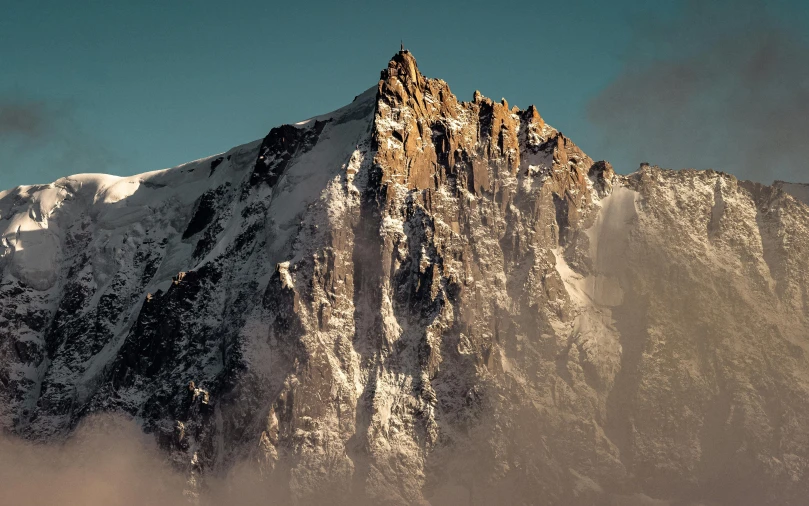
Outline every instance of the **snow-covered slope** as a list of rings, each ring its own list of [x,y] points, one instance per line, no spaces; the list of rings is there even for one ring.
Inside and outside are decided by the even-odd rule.
[[[630,176],[616,176],[607,162],[595,162],[542,119],[533,105],[525,111],[475,94],[471,102],[458,101],[443,81],[422,76],[410,52],[396,54],[376,86],[336,112],[273,129],[264,140],[172,169],[126,178],[86,174],[0,193],[0,419],[4,429],[37,439],[59,438],[92,411],[123,411],[134,415],[188,475],[190,488],[245,461],[274,486],[276,503],[421,504],[801,504],[809,492],[809,211],[801,185],[762,186],[710,171],[668,171],[646,165]]]
[[[127,337],[133,334],[146,305],[166,292],[176,291],[185,273],[216,271],[220,277],[219,258],[249,245],[262,251],[238,251],[245,259],[258,255],[264,260],[253,265],[228,266],[227,276],[238,292],[271,275],[276,263],[282,261],[307,208],[318,199],[330,180],[342,172],[359,144],[367,141],[376,93],[368,91],[349,106],[321,118],[316,125],[298,125],[293,129],[312,139],[295,147],[294,160],[280,169],[276,153],[268,153],[266,146],[278,132],[276,128],[266,139],[234,148],[226,153],[170,169],[125,178],[96,174],[73,175],[44,186],[21,187],[0,193],[0,258],[3,304],[0,316],[4,365],[2,376],[5,405],[2,414],[5,426],[37,434],[60,433],[72,427],[76,406],[88,403],[120,357]],[[257,176],[270,170],[282,177],[272,186],[256,184]],[[134,392],[131,399],[119,391],[115,401],[127,405],[143,401],[143,391]],[[205,355],[204,377],[214,378],[223,364],[211,366],[212,356]],[[215,330],[218,323],[201,316],[192,325]],[[258,228],[262,228],[261,248],[254,244]]]

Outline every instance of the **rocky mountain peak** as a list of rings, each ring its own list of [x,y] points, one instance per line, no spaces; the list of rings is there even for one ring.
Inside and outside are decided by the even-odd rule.
[[[616,175],[610,163],[593,160],[529,106],[526,110],[475,93],[471,102],[459,101],[444,81],[422,76],[412,54],[403,50],[394,56],[376,84],[344,108],[309,120],[273,128],[264,139],[172,169],[123,178],[95,175],[70,176],[52,184],[0,192],[0,429],[40,440],[62,438],[92,412],[124,412],[139,422],[199,493],[207,475],[224,475],[241,464],[272,483],[272,500],[281,504],[577,504],[803,504],[809,495],[809,295],[809,188],[798,184],[752,185],[713,171],[668,171],[645,164],[632,176]]]
[[[459,102],[445,81],[425,77],[420,73],[415,59],[409,51],[403,50],[393,57],[381,76],[378,88],[378,99],[374,138],[377,149],[376,164],[383,168],[383,180],[397,182],[416,189],[437,188],[450,179],[474,193],[502,191],[490,184],[489,170],[506,172],[516,178],[521,170],[534,176],[545,171],[559,183],[558,193],[563,200],[578,194],[576,207],[588,200],[589,186],[586,180],[593,162],[568,139],[545,123],[534,105],[523,111],[516,107],[510,108],[506,99],[496,102],[476,91],[472,102]],[[537,162],[544,152],[548,154],[553,168],[549,164],[542,170]]]
[[[404,81],[412,82],[417,87],[422,86],[425,78],[420,72],[415,58],[408,50],[402,49],[390,60],[387,69],[383,70],[381,78],[383,79],[394,77]]]

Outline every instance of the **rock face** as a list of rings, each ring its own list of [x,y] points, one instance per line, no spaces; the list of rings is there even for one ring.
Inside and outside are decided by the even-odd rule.
[[[630,176],[618,176],[607,162],[594,162],[566,137],[545,123],[533,105],[525,111],[475,94],[471,102],[459,102],[444,81],[423,77],[409,51],[393,57],[377,85],[334,113],[273,129],[264,140],[169,170],[125,178],[95,175],[70,176],[47,186],[22,187],[0,193],[0,422],[4,430],[41,440],[63,437],[88,413],[119,410],[135,416],[197,483],[246,461],[276,486],[273,502],[349,504],[804,504],[809,493],[809,212],[801,185],[762,186],[710,171],[668,171],[646,165]]]

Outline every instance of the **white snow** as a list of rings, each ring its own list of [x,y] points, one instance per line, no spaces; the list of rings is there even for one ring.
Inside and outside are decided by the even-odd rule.
[[[272,251],[277,251],[292,238],[292,234],[297,231],[302,216],[308,207],[320,197],[324,190],[335,177],[349,177],[352,181],[364,157],[358,148],[366,139],[373,119],[375,88],[371,88],[361,95],[350,105],[322,117],[331,120],[324,127],[312,149],[295,157],[272,190],[269,215],[273,222],[275,234],[275,239],[271,246]]]
[[[358,104],[366,104],[371,100],[375,99],[377,91],[377,86],[373,86],[357,96],[353,102],[341,108],[326,114],[315,116],[305,120],[295,123],[294,126],[301,128],[312,126],[317,121],[324,121],[341,117],[348,113],[353,112],[356,108]]]

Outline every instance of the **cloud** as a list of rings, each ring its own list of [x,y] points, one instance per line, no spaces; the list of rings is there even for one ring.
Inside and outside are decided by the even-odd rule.
[[[19,96],[0,97],[0,191],[21,184],[32,184],[49,183],[58,178],[70,174],[89,172],[111,172],[118,164],[118,159],[98,139],[97,135],[87,133],[77,118],[78,112],[74,104],[62,101],[35,100]]]
[[[224,477],[209,476],[204,487],[195,488],[191,473],[171,463],[167,453],[158,448],[152,435],[144,434],[134,421],[122,415],[102,414],[89,417],[63,442],[34,443],[9,435],[0,435],[0,503],[40,506],[57,504],[61,506],[186,506],[193,504],[212,506],[223,504],[267,504],[267,498],[278,496],[266,481],[247,463],[239,464]]]
[[[5,100],[0,103],[0,137],[19,137],[32,140],[41,138],[51,129],[52,125],[49,118],[50,114],[48,108],[44,102],[32,102],[26,101],[20,102]]]
[[[798,35],[802,32],[768,13],[766,5],[757,1],[727,2],[687,2],[676,3],[680,7],[677,17],[668,21],[649,17],[636,19],[634,27],[636,31],[625,69],[588,106],[589,119],[597,126],[602,148],[620,159],[632,159],[635,169],[641,160],[673,168],[691,167],[723,170],[744,178],[767,182],[773,179],[809,181],[809,145],[806,141],[809,125],[809,45]]]
[[[59,504],[64,506],[95,505],[109,505],[124,506],[142,504],[161,506],[183,505],[184,478],[171,468],[159,453],[152,438],[141,433],[135,424],[122,418],[107,416],[99,416],[85,421],[71,438],[62,444],[40,445],[10,437],[0,437],[0,482],[2,486],[0,501],[4,504],[44,505]]]

